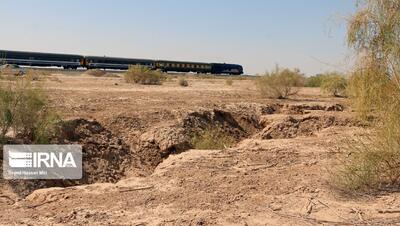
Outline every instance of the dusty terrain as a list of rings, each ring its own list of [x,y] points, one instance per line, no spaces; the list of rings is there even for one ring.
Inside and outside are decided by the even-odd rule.
[[[232,86],[225,85],[225,79],[189,79],[190,87],[180,87],[175,79],[167,81],[161,86],[146,86],[127,84],[119,76],[97,77],[75,73],[56,72],[41,82],[49,94],[52,106],[69,122],[63,142],[82,144],[86,153],[85,178],[77,182],[60,181],[56,183],[44,182],[30,184],[26,182],[2,183],[0,194],[0,225],[22,224],[31,225],[211,225],[313,225],[396,224],[400,222],[400,195],[396,193],[354,197],[341,193],[331,186],[329,178],[337,157],[344,153],[343,143],[353,136],[363,133],[368,129],[354,119],[353,114],[345,99],[332,98],[320,93],[319,89],[303,88],[298,95],[288,100],[271,100],[263,98],[258,94],[252,80],[235,80]],[[189,146],[190,133],[217,124],[238,141],[234,147],[223,150],[193,150]]]

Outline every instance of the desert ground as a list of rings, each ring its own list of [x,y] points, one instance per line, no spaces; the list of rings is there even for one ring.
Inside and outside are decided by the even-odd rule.
[[[357,121],[347,99],[331,97],[320,92],[319,88],[302,88],[297,95],[285,100],[273,100],[262,97],[257,91],[253,79],[234,80],[233,85],[227,85],[224,78],[199,78],[192,76],[188,77],[189,87],[178,86],[177,78],[168,79],[162,86],[148,86],[125,83],[120,74],[96,77],[79,72],[54,71],[38,81],[48,94],[51,105],[70,125],[65,136],[65,142],[82,144],[85,152],[84,159],[85,179],[79,182],[58,181],[20,182],[11,183],[1,180],[0,201],[0,225],[219,225],[390,225],[400,223],[400,195],[396,193],[385,193],[370,195],[349,195],[337,189],[331,182],[332,173],[338,158],[345,154],[345,142],[355,136],[360,136],[368,131],[368,126]],[[238,142],[234,146],[220,150],[197,150],[189,148],[190,135],[193,131],[215,125],[220,126]]]

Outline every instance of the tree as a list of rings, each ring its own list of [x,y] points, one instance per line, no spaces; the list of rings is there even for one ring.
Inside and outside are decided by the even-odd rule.
[[[390,186],[398,187],[400,183],[400,59],[400,0],[365,0],[360,2],[360,8],[349,22],[348,31],[348,45],[355,50],[358,56],[357,66],[350,80],[349,92],[361,116],[374,115],[375,131],[374,135],[367,136],[367,140],[360,138],[350,146],[351,155],[347,159],[339,178],[345,187],[351,189],[377,189]]]

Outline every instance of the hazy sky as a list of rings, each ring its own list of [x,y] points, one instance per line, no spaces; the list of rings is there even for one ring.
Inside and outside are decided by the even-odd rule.
[[[346,23],[345,18],[355,10],[355,3],[351,0],[112,0],[0,0],[0,24],[2,28],[0,38],[0,49],[32,51],[73,53],[87,55],[102,55],[123,57],[214,62],[238,63],[243,65],[247,74],[262,73],[273,68],[275,64],[286,67],[297,68],[309,75],[332,70],[342,71],[349,67],[349,52],[345,43]]]

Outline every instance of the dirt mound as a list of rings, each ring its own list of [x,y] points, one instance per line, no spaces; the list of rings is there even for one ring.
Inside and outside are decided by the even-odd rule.
[[[258,115],[273,114],[277,112],[283,105],[279,104],[268,104],[248,103],[234,103],[236,104],[227,105],[225,108],[229,110],[230,112],[238,114],[239,113],[250,113]]]
[[[331,104],[327,105],[315,104],[307,104],[295,105],[291,104],[291,105],[282,106],[282,112],[288,114],[302,114],[311,113],[308,111],[342,111],[344,110],[344,106],[340,104]]]
[[[258,136],[262,139],[273,139],[294,138],[298,136],[310,136],[319,130],[333,126],[344,126],[348,125],[352,123],[349,119],[340,119],[334,116],[310,116],[298,118],[288,116],[282,120],[274,122],[267,126]]]
[[[118,124],[114,121],[105,124],[114,126],[119,131],[118,136],[103,127],[99,122],[82,119],[77,119],[66,122],[61,130],[61,134],[54,143],[63,144],[81,144],[83,148],[83,176],[82,180],[28,181],[12,181],[14,190],[25,195],[38,188],[59,186],[63,187],[81,184],[89,184],[99,182],[116,182],[125,176],[149,176],[159,164],[171,154],[179,153],[192,148],[192,138],[210,128],[217,128],[236,141],[255,135],[263,139],[291,138],[299,136],[309,136],[322,129],[336,125],[348,125],[349,121],[328,115],[320,116],[319,115],[303,117],[284,116],[283,112],[290,109],[297,111],[311,110],[338,111],[344,108],[339,105],[326,106],[318,105],[298,105],[288,106],[276,104],[267,105],[251,103],[240,103],[208,109],[201,108],[176,114],[169,112],[163,112],[153,115],[149,115],[144,118],[135,116],[129,117],[117,117]],[[273,117],[271,114],[281,115],[285,118]],[[167,120],[162,122],[153,118],[161,118]],[[273,120],[263,121],[263,116]],[[128,146],[125,142],[129,142]]]
[[[84,73],[87,75],[93,76],[97,77],[104,76],[108,73],[106,71],[97,69],[92,69],[88,70]]]
[[[137,150],[135,151],[135,155],[139,155],[143,162],[151,171],[166,158],[171,154],[181,152],[192,148],[191,139],[197,134],[206,129],[211,127],[219,129],[233,138],[238,141],[252,134],[252,130],[259,125],[253,118],[246,118],[246,116],[242,116],[241,118],[236,118],[229,112],[218,109],[201,109],[188,113],[175,123],[161,127],[155,127],[140,136]],[[253,125],[251,130],[247,129]]]
[[[7,182],[11,186],[12,190],[21,196],[25,196],[37,189],[51,187],[63,187],[100,182],[110,182],[115,183],[123,177],[127,168],[131,166],[131,155],[129,146],[125,144],[122,140],[116,137],[110,132],[104,128],[97,121],[90,121],[83,119],[74,119],[76,120],[67,121],[63,126],[60,137],[53,143],[64,144],[82,144],[83,176],[82,180],[11,180]]]
[[[66,123],[62,129],[62,133],[59,140],[60,143],[73,144],[78,144],[82,145],[83,151],[83,183],[106,182],[117,182],[123,175],[125,170],[130,164],[130,156],[131,158],[130,148],[124,141],[114,135],[99,123],[95,121],[90,121],[83,119],[76,119]]]
[[[240,124],[240,123],[230,112],[218,109],[213,109],[211,110],[202,110],[191,112],[181,120],[182,127],[184,128],[186,132],[193,134],[210,127],[217,127],[221,129],[226,133],[229,134],[236,139],[239,139],[249,134],[247,132]],[[243,119],[247,118],[243,114]],[[251,119],[247,120],[251,122]]]
[[[269,115],[274,114],[278,112],[282,106],[278,104],[268,104],[246,103],[239,103],[235,104],[229,105],[224,108],[231,113],[233,118],[237,121],[239,125],[247,131],[247,132],[252,134],[257,132],[265,127],[264,123],[262,122],[260,117],[264,115]]]

